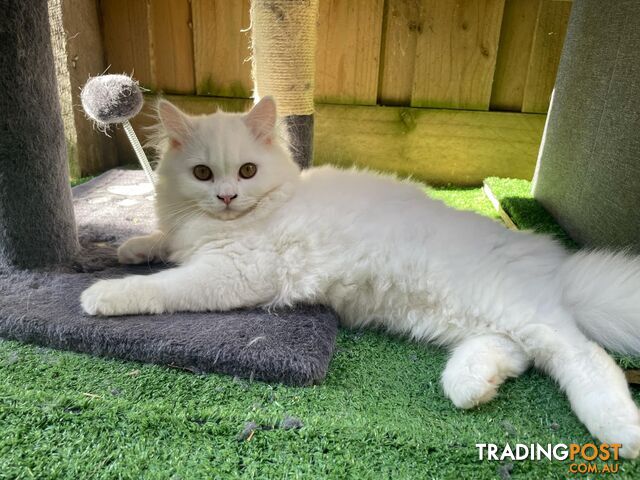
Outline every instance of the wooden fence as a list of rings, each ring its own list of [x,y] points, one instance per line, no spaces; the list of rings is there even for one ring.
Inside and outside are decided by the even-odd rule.
[[[317,64],[316,99],[319,103],[362,105],[391,105],[476,110],[502,110],[524,112],[546,112],[564,38],[571,2],[556,0],[320,0]],[[245,98],[251,95],[249,35],[249,0],[100,0],[105,56],[111,72],[132,72],[148,88],[169,93]]]
[[[320,0],[316,80],[315,162],[365,166],[412,176],[436,184],[476,185],[489,175],[528,178],[532,176],[572,3],[560,0]],[[60,60],[57,64],[71,171],[75,176],[98,173],[116,164],[136,161],[123,133],[115,128],[116,157],[113,153],[114,141],[94,132],[78,109],[80,88],[88,76],[101,73],[109,65],[109,73],[130,72],[150,91],[163,93],[189,113],[209,113],[221,106],[229,111],[247,108],[252,87],[249,57],[249,0],[49,0],[56,48]],[[140,114],[132,122],[144,138],[143,126],[152,120]]]

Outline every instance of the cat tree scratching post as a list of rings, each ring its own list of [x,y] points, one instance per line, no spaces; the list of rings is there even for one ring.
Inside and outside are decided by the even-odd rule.
[[[0,165],[0,267],[39,267],[67,261],[76,253],[78,247],[68,174],[66,148],[55,74],[46,0],[11,0],[4,2],[0,22]]]
[[[317,32],[318,0],[252,0],[251,5],[251,13],[254,85],[256,98],[266,95],[273,95],[277,102],[279,115],[283,116],[288,128],[294,158],[303,169],[311,165],[313,153],[313,145],[315,65],[315,55]]]
[[[552,104],[549,112],[534,181],[534,195],[556,218],[569,234],[579,242],[591,247],[631,248],[640,253],[640,55],[640,3],[636,0],[608,1],[605,9],[601,0],[582,0],[574,2],[566,40],[557,76]]]

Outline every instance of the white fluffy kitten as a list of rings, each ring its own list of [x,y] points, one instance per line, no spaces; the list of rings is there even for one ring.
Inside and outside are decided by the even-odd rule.
[[[84,292],[81,299],[84,310],[92,316],[216,310],[310,302],[333,306],[346,326],[379,325],[393,331],[453,348],[442,378],[443,389],[457,407],[469,408],[492,399],[503,380],[523,373],[531,363],[554,377],[567,393],[574,411],[593,435],[603,442],[622,444],[621,455],[634,459],[640,451],[640,418],[621,369],[593,340],[614,351],[640,354],[640,259],[622,254],[588,253],[570,254],[548,237],[509,231],[494,221],[469,212],[457,211],[427,197],[419,185],[370,172],[322,167],[299,172],[277,130],[275,102],[267,96],[247,114],[218,113],[199,117],[187,116],[165,100],[159,104],[159,114],[167,143],[158,171],[157,212],[160,230],[148,236],[129,239],[118,251],[121,263],[137,263],[163,258],[180,266],[151,275],[99,281]]]

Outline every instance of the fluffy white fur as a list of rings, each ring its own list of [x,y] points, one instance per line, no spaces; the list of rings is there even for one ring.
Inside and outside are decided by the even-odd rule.
[[[190,118],[165,101],[158,106],[167,144],[158,170],[157,210],[159,230],[151,235],[131,239],[118,250],[123,264],[165,260],[177,263],[178,267],[151,275],[99,281],[82,294],[82,306],[91,316],[215,310],[312,302],[333,306],[347,327],[375,325],[425,341],[452,347],[452,355],[443,374],[443,389],[457,407],[470,408],[491,399],[505,378],[518,376],[532,364],[552,375],[566,392],[576,414],[599,441],[622,444],[621,454],[634,459],[640,451],[640,418],[621,370],[597,343],[616,351],[640,354],[640,259],[626,255],[593,252],[570,255],[549,237],[509,231],[493,221],[469,212],[457,211],[427,197],[420,186],[377,173],[322,167],[300,172],[277,132],[274,100],[265,97],[248,115],[222,113]],[[194,178],[193,166],[206,164],[213,172],[213,180],[203,181]],[[238,173],[240,166],[249,161],[258,166],[255,177],[243,180]],[[238,195],[227,205],[221,198]]]

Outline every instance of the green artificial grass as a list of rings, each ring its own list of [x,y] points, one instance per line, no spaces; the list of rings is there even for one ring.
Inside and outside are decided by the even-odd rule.
[[[586,443],[593,440],[571,412],[567,401],[550,379],[534,371],[506,383],[495,400],[473,411],[459,411],[444,397],[439,381],[447,357],[444,351],[372,331],[360,332],[342,330],[326,382],[319,386],[297,388],[253,382],[217,375],[197,375],[175,369],[100,358],[24,345],[11,341],[0,341],[0,478],[140,479],[261,478],[410,479],[567,478],[569,463],[542,461],[497,462],[479,461],[475,443]],[[495,217],[491,204],[478,189],[453,190],[437,189],[429,193],[458,207],[475,209]],[[640,463],[621,462],[619,478],[640,478]],[[244,428],[248,422],[255,422],[255,430]]]
[[[557,223],[548,211],[534,199],[531,190],[531,182],[526,180],[492,177],[485,179],[484,183],[490,188],[504,210],[520,230],[531,230],[537,233],[548,234],[555,237],[569,248],[574,249],[579,247]]]
[[[85,177],[72,177],[70,180],[71,187],[74,187],[81,184],[85,183],[90,180],[96,177],[92,176],[87,176]]]
[[[499,215],[491,203],[480,188],[475,188],[432,187],[427,187],[426,192],[432,197],[443,201],[450,206],[458,209],[474,211],[488,217],[495,219],[500,219]]]

